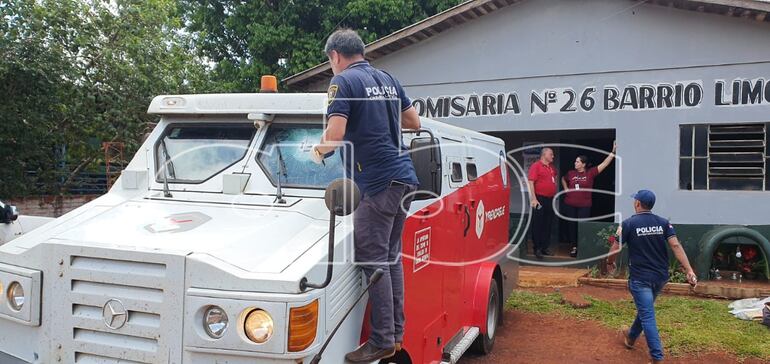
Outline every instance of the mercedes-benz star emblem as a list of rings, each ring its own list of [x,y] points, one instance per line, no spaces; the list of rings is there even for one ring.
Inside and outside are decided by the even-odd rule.
[[[122,328],[126,323],[128,319],[128,313],[125,308],[123,304],[119,300],[115,299],[111,299],[104,304],[102,313],[103,317],[103,321],[108,328],[115,330]]]

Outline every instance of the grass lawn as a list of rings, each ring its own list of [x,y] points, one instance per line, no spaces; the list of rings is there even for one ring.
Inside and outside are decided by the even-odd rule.
[[[741,357],[753,357],[770,360],[770,330],[759,323],[739,320],[728,313],[728,301],[672,296],[662,296],[655,303],[657,323],[667,351],[676,356],[688,353],[707,351],[720,351],[729,352]],[[545,294],[516,290],[507,301],[507,307],[527,312],[556,314],[572,318],[598,321],[611,329],[619,329],[623,326],[631,324],[635,316],[635,308],[632,300],[608,301],[598,300],[588,296],[584,297],[593,304],[585,309],[576,309],[567,304],[562,304],[561,294]]]

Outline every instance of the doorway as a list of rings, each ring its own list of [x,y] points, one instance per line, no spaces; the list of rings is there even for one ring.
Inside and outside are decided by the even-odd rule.
[[[560,192],[563,188],[559,180],[574,168],[575,159],[580,155],[588,156],[589,166],[598,166],[608,155],[588,148],[592,148],[608,152],[612,150],[612,146],[616,134],[614,129],[592,129],[586,130],[515,131],[497,132],[486,133],[504,140],[509,157],[513,157],[526,172],[531,164],[539,159],[540,144],[551,144],[555,154],[554,164],[558,172],[557,188]],[[526,191],[526,176],[520,176],[516,173],[511,176],[512,185],[510,207],[512,224],[514,228],[520,219],[525,219],[529,211],[528,193],[521,194],[522,189]],[[554,253],[554,257],[547,257],[548,260],[574,260],[568,255],[571,247],[568,236],[567,220],[555,217],[552,224],[550,250]],[[592,193],[591,217],[610,215],[615,211],[615,196],[609,193]],[[594,181],[594,189],[612,192],[616,192],[616,164],[614,160]],[[516,234],[524,237],[527,249],[522,251],[522,256],[532,256],[531,234],[525,234]],[[608,217],[597,221],[613,222],[613,217]],[[562,212],[563,197],[557,204]],[[521,187],[516,189],[517,181]]]

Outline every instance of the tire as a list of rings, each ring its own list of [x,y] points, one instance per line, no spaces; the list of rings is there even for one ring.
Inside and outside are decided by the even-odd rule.
[[[502,301],[498,282],[496,278],[493,278],[490,283],[489,293],[486,317],[487,333],[481,333],[474,342],[470,348],[473,353],[485,355],[489,354],[493,348],[498,328],[500,324],[502,315]]]

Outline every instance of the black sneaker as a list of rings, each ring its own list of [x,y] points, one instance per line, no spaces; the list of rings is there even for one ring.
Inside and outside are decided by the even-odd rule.
[[[542,260],[543,258],[543,256],[540,250],[536,250],[535,252],[535,256],[538,260]]]
[[[570,251],[569,255],[574,258],[577,257],[577,247],[572,247],[571,251]]]
[[[543,255],[549,256],[553,256],[553,254],[550,250],[546,248],[547,249],[542,249],[541,252]]]

